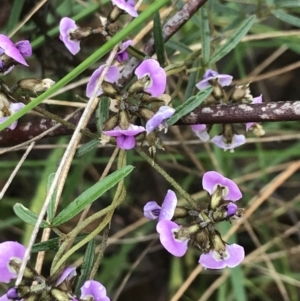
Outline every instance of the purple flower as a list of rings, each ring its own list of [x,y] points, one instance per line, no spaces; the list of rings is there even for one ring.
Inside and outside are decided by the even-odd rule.
[[[30,57],[32,54],[32,47],[29,41],[27,40],[22,40],[18,42],[15,45],[15,46],[23,56],[23,57],[25,56],[26,57]]]
[[[227,86],[231,84],[233,76],[225,74],[220,74],[217,72],[211,69],[208,69],[205,73],[202,80],[195,86],[200,90],[204,89],[210,85],[209,81],[216,79],[218,79],[219,84],[223,87],[223,86]]]
[[[143,89],[154,97],[158,97],[158,96],[162,95],[166,88],[166,74],[164,70],[155,59],[148,59],[146,60],[145,60],[136,68],[135,73],[139,80],[140,79],[146,76],[149,78],[149,79],[145,85],[145,89]]]
[[[134,7],[135,5],[135,1],[133,0],[112,0],[112,3],[117,6],[122,10],[126,11],[127,13],[133,17],[137,17],[138,15],[138,14]]]
[[[236,214],[238,208],[236,204],[232,203],[229,203],[227,206],[227,216],[232,216]]]
[[[68,280],[69,280],[77,275],[76,271],[76,267],[67,267],[63,272],[56,282],[55,286],[59,286],[63,281]]]
[[[81,288],[81,295],[80,299],[82,300],[86,299],[88,300],[101,301],[110,301],[106,294],[106,290],[105,288],[100,282],[92,280],[87,280]]]
[[[175,233],[179,231],[182,228],[174,222],[169,220],[163,220],[159,221],[156,228],[158,233],[160,234],[160,241],[161,243],[168,252],[177,257],[179,257],[183,256],[186,252],[188,248],[188,238],[185,238],[181,239],[175,238]]]
[[[168,106],[161,106],[158,111],[158,112],[153,115],[147,122],[146,124],[146,128],[147,134],[151,133],[154,129],[158,127],[160,129],[158,130],[166,129],[165,131],[166,133],[167,127],[166,119],[170,118],[175,112],[175,109]]]
[[[2,56],[4,53],[9,57],[13,59],[17,62],[26,66],[28,66],[28,65],[24,59],[22,54],[21,52],[11,40],[6,36],[2,34],[0,34],[0,55]],[[27,41],[22,41],[18,43],[25,42],[29,43],[29,47],[31,48],[31,46],[29,42]],[[23,52],[27,54],[27,52],[25,51]],[[19,47],[22,49],[22,48],[20,45]]]
[[[75,21],[67,17],[65,17],[61,19],[59,27],[60,33],[60,39],[65,45],[68,50],[74,55],[76,55],[80,50],[80,42],[81,41],[72,39],[71,40],[70,33],[75,31],[78,27],[75,22]]]
[[[134,136],[139,134],[140,133],[145,131],[145,128],[141,126],[130,124],[129,128],[125,130],[123,130],[118,126],[113,129],[114,130],[106,131],[102,131],[105,135],[113,137],[117,137],[116,140],[118,147],[122,149],[128,150],[134,148],[136,144],[135,138]]]
[[[0,67],[2,75],[4,75],[8,73],[13,69],[16,64],[15,62],[16,62],[23,65],[28,66],[23,56],[31,56],[32,52],[32,48],[30,42],[26,40],[20,41],[15,44],[6,36],[2,34],[0,34]]]
[[[13,279],[17,278],[17,273],[9,264],[11,260],[17,261],[21,263],[25,254],[26,248],[22,245],[17,242],[9,241],[5,241],[7,242],[0,243],[0,282],[8,283]]]
[[[204,268],[217,269],[222,269],[226,267],[230,267],[231,268],[235,267],[242,262],[245,256],[244,249],[243,247],[237,244],[233,244],[231,245],[226,245],[226,249],[224,253],[220,254],[217,251],[213,250],[208,253],[204,254],[203,253],[200,257],[199,262]]]
[[[245,144],[246,140],[245,136],[241,134],[234,134],[232,139],[231,143],[227,143],[224,136],[222,135],[218,135],[212,138],[211,140],[214,144],[220,148],[224,149],[226,152],[226,150],[230,150],[233,151],[233,149],[243,144]]]
[[[87,85],[86,91],[86,95],[87,97],[91,97],[93,93],[96,86],[97,82],[103,71],[106,65],[103,65],[94,71]],[[105,81],[112,83],[116,82],[116,81],[119,77],[119,71],[118,67],[114,66],[110,66],[105,76]],[[101,95],[103,92],[104,91],[100,88],[97,92],[97,96]]]
[[[191,128],[195,135],[199,138],[204,142],[207,142],[210,138],[209,134],[208,134],[206,125],[204,124],[197,124],[195,125],[191,125]]]
[[[11,299],[7,297],[7,294],[4,294],[4,295],[0,297],[0,301],[11,301]]]
[[[214,171],[209,171],[205,173],[204,174],[202,180],[202,185],[204,190],[205,190],[211,195],[215,192],[218,187],[219,186],[224,187],[223,192],[223,199],[226,200],[235,201],[239,200],[242,196],[242,194],[240,190],[236,184],[231,180]]]
[[[160,220],[158,221],[165,220],[170,220],[173,218],[177,203],[177,198],[175,192],[171,190],[168,190],[161,207],[154,201],[151,201],[147,203],[144,207],[144,216],[149,219],[153,220],[158,218]]]
[[[25,105],[22,103],[10,103],[9,108],[6,107],[10,113],[10,115],[11,115],[23,108]],[[0,123],[2,123],[10,117],[11,116],[4,116],[3,111],[3,103],[2,105],[0,101]],[[9,125],[8,128],[12,130],[14,130],[16,128],[18,121],[15,121]]]
[[[254,98],[253,99],[252,101],[251,104],[255,104],[262,103],[262,95],[259,96]],[[247,123],[246,124],[246,131],[247,131],[255,124],[257,123],[251,122]]]
[[[116,54],[116,58],[119,63],[121,63],[129,59],[129,55],[126,50],[129,46],[133,44],[133,40],[129,40],[121,44],[121,50]]]

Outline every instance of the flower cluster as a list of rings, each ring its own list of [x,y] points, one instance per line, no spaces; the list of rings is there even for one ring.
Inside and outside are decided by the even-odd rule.
[[[54,280],[45,279],[43,276],[37,274],[35,270],[26,267],[23,279],[19,286],[10,288],[5,295],[0,297],[0,301],[19,300],[27,299],[30,296],[39,296],[39,299],[50,299],[75,301],[80,300],[108,301],[110,300],[107,296],[105,287],[100,282],[92,280],[86,280],[81,289],[81,295],[78,297],[73,294],[72,290],[71,279],[76,276],[76,267],[69,267],[65,269],[58,279]],[[0,282],[9,283],[11,280],[16,278],[22,261],[24,257],[26,248],[17,242],[7,241],[0,244]]]
[[[202,80],[195,86],[200,90],[207,88],[208,86],[212,86],[213,90],[210,97],[204,102],[204,105],[211,104],[225,104],[238,103],[236,104],[250,103],[254,104],[262,102],[262,95],[254,98],[250,93],[249,84],[233,87],[235,88],[228,93],[224,87],[230,86],[233,76],[225,74],[220,74],[214,70],[208,69],[205,73]],[[233,124],[224,124],[222,132],[218,135],[212,138],[211,141],[217,146],[225,150],[233,151],[237,147],[245,143],[246,139],[244,134],[238,134]],[[212,127],[205,124],[191,125],[192,130],[202,141],[206,142],[210,140],[209,132]],[[246,123],[244,130],[247,131],[251,128],[258,137],[264,135],[264,132],[260,124],[255,123]]]
[[[242,193],[236,184],[231,180],[214,171],[209,171],[204,174],[202,182],[203,189],[207,191],[210,197],[209,203],[206,209],[191,209],[177,205],[177,199],[175,193],[169,189],[161,207],[154,201],[148,202],[144,207],[144,216],[150,220],[159,219],[156,229],[160,236],[160,241],[164,248],[173,255],[179,257],[183,256],[187,251],[189,245],[193,245],[199,248],[202,253],[199,259],[199,263],[205,268],[216,269],[221,269],[227,267],[234,267],[241,263],[244,258],[244,251],[243,247],[237,244],[230,245],[224,242],[220,234],[213,226],[219,222],[240,219],[242,216],[243,209],[239,209],[235,202],[242,198]],[[176,222],[179,217],[181,222]]]
[[[135,69],[136,81],[125,91],[120,91],[116,85],[116,83],[119,78],[119,69],[115,66],[110,66],[105,75],[104,80],[100,88],[96,92],[97,81],[105,69],[106,65],[100,66],[92,75],[86,89],[86,96],[91,97],[94,92],[98,96],[108,96],[114,104],[114,108],[110,118],[105,123],[101,142],[104,144],[115,139],[116,145],[122,149],[128,150],[134,148],[136,144],[136,139],[141,134],[145,134],[140,138],[151,147],[156,144],[158,138],[154,130],[167,130],[167,125],[166,120],[174,114],[175,110],[167,105],[165,101],[159,98],[162,96],[166,88],[166,73],[156,60],[152,59],[146,59]],[[135,125],[137,119],[141,120],[144,125]]]

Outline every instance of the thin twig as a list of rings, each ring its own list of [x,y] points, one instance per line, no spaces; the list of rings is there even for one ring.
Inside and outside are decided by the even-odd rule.
[[[35,142],[32,142],[22,157],[13,171],[10,176],[3,188],[0,194],[0,199],[1,201],[3,197],[9,186],[25,160],[35,144]]]

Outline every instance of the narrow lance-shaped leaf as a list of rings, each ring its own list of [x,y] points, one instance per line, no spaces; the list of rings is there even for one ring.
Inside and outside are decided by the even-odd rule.
[[[57,238],[50,239],[44,242],[42,242],[34,244],[33,249],[32,247],[31,253],[35,253],[43,251],[53,250],[58,249],[61,244],[61,238],[57,237]],[[86,237],[89,234],[80,234],[75,238],[74,243],[75,244],[77,243]]]
[[[31,211],[20,203],[16,203],[13,207],[13,209],[16,215],[22,220],[26,223],[31,225],[35,225],[37,221],[38,217],[35,213]],[[42,221],[41,226],[41,228],[49,228],[50,226],[46,221]]]
[[[202,54],[202,58],[204,66],[207,66],[210,56],[210,37],[209,22],[206,8],[204,7],[203,6],[200,10],[201,14],[201,22],[200,27],[201,25],[200,32],[201,36]]]
[[[218,61],[226,55],[234,48],[236,47],[236,46],[248,32],[252,26],[255,21],[256,17],[253,15],[246,19],[231,37],[227,39],[227,40],[224,45],[219,46],[217,49],[211,57],[210,62],[210,64],[216,63]]]
[[[196,108],[210,95],[212,91],[212,87],[209,87],[205,89],[200,91],[199,91],[197,95],[190,98],[183,103],[183,104],[176,108],[176,112],[175,113],[167,122],[168,126],[172,125],[176,122],[182,117],[186,115],[192,111]]]
[[[274,16],[282,21],[290,24],[297,27],[300,27],[300,18],[287,13],[281,10],[273,10],[272,13]]]
[[[86,280],[88,280],[88,278],[94,264],[95,254],[96,242],[94,237],[88,244],[84,255],[83,262],[81,266],[81,273],[77,282],[75,290],[75,295],[79,295],[80,291],[81,288]]]
[[[87,153],[93,150],[98,147],[98,146],[100,142],[98,139],[93,139],[88,142],[84,144],[80,147],[77,149],[76,153],[76,157],[81,157],[85,155]]]
[[[99,134],[101,134],[103,129],[103,126],[106,120],[107,120],[109,116],[109,112],[110,100],[108,97],[101,97],[96,110],[95,114],[95,118],[97,129]]]
[[[200,59],[196,59],[193,63],[192,65],[192,69],[195,69],[195,71],[191,72],[189,77],[187,87],[185,93],[185,99],[188,99],[194,95],[194,93],[196,86],[197,76],[199,71],[198,68],[200,65]]]
[[[55,214],[55,206],[56,190],[55,190],[50,201],[49,205],[47,209],[47,215],[49,222],[50,220],[50,224],[53,219]],[[53,181],[55,174],[56,173],[52,173],[48,176],[47,183],[47,194],[49,190]]]
[[[154,24],[153,28],[154,40],[155,48],[158,61],[162,67],[163,65],[164,67],[165,59],[164,53],[165,53],[163,36],[162,31],[161,21],[159,12],[156,12],[154,15]]]
[[[78,214],[86,207],[99,198],[100,196],[113,187],[121,180],[124,178],[132,171],[134,167],[130,165],[114,172],[92,186],[85,191],[73,201],[58,214],[54,219],[52,223],[54,226],[58,226],[66,222]]]

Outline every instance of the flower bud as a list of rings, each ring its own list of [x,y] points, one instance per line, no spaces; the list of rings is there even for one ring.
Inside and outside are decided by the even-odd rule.
[[[149,83],[150,78],[148,76],[144,76],[135,82],[129,87],[128,92],[130,94],[135,94],[144,92],[144,89],[147,84],[148,81]]]
[[[93,34],[94,33],[92,28],[88,27],[79,27],[73,31],[71,31],[69,32],[70,38],[71,40],[75,40],[80,41],[89,36]]]
[[[103,81],[101,85],[103,91],[105,95],[110,97],[114,99],[120,99],[120,96],[118,91],[115,86],[111,83],[106,81]]]
[[[213,96],[216,100],[220,100],[224,98],[224,91],[217,78],[215,78],[209,81],[210,84],[213,88],[212,94]]]
[[[14,86],[18,87],[16,88],[25,91],[30,91],[35,93],[39,92],[43,92],[47,90],[55,84],[56,83],[52,80],[48,78],[40,80],[41,79],[30,78],[26,78],[28,79],[23,79],[17,82],[18,83]]]
[[[206,253],[210,251],[211,247],[210,239],[209,236],[209,232],[207,228],[204,228],[199,231],[193,236],[191,241],[193,245],[197,246],[202,252]]]
[[[249,100],[253,99],[252,95],[250,94],[249,83],[245,85],[236,86],[233,91],[230,97],[230,100],[234,102],[240,102],[243,100]]]
[[[154,113],[153,111],[147,108],[143,108],[143,107],[139,109],[139,115],[146,120],[148,120],[153,117]]]
[[[223,259],[227,257],[227,254],[225,242],[222,239],[220,234],[216,231],[212,232],[210,232],[210,237],[212,245],[212,248],[220,255],[220,259]]]
[[[116,114],[112,115],[105,123],[103,129],[106,130],[112,130],[117,125],[118,119],[118,115]]]
[[[120,112],[119,116],[120,118],[119,125],[122,130],[125,130],[129,128],[130,124],[128,113],[124,110],[123,110],[121,111]]]
[[[64,291],[62,291],[56,288],[52,288],[50,292],[51,294],[56,300],[61,301],[69,301],[75,299],[73,298],[75,297],[70,294]]]
[[[264,136],[265,134],[265,130],[264,132],[263,126],[257,123],[256,123],[252,126],[253,132],[253,134],[258,137]]]
[[[188,216],[189,214],[189,209],[186,208],[181,206],[177,206],[175,210],[173,218],[183,218]]]
[[[234,137],[233,125],[231,124],[224,124],[223,127],[223,134],[225,141],[227,144],[231,144],[232,143],[233,135]]]
[[[194,225],[183,227],[181,227],[178,231],[174,232],[174,235],[176,239],[181,240],[189,239],[192,235],[198,231],[199,231],[200,227],[198,224],[192,224]]]
[[[114,7],[113,5],[113,9],[110,12],[108,16],[108,20],[110,23],[114,23],[123,13],[124,11],[119,8],[119,7],[115,5]]]

